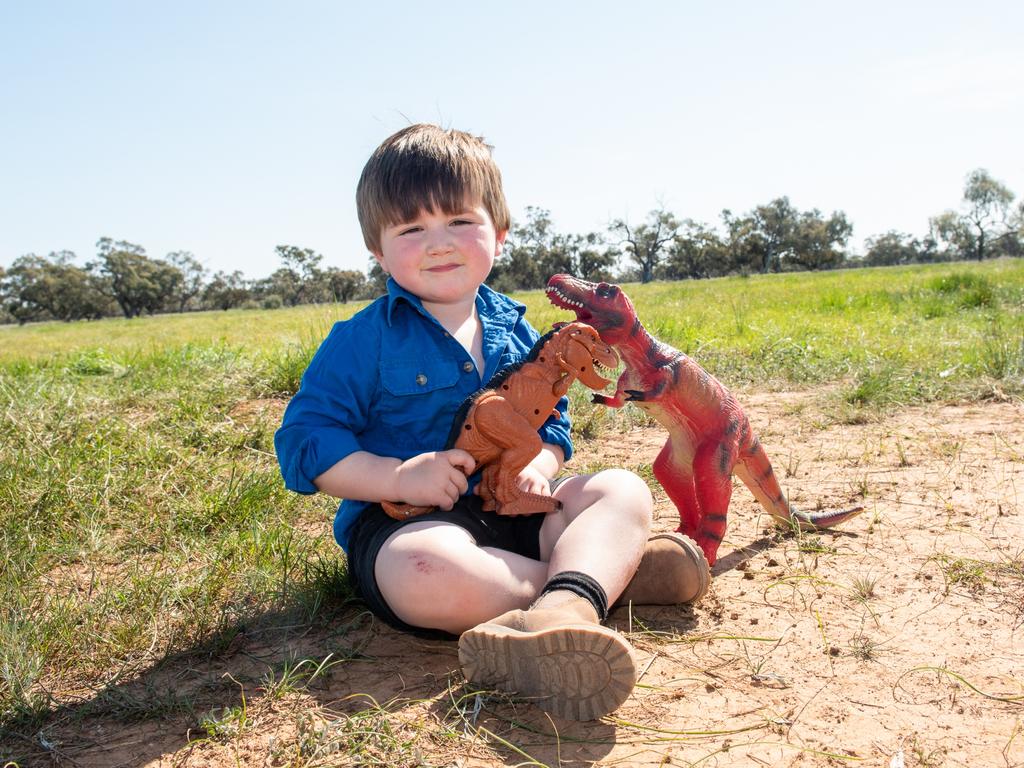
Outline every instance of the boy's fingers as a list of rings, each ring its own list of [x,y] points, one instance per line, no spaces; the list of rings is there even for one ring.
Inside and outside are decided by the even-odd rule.
[[[472,456],[467,452],[461,449],[450,449],[446,454],[450,463],[454,466],[462,467],[466,475],[471,474],[475,467],[476,463]]]
[[[448,496],[451,500],[453,504],[458,500],[461,495],[461,492],[456,482],[450,482],[446,491]]]
[[[449,482],[441,492],[441,502],[437,505],[442,509],[446,511],[451,510],[458,499],[459,495],[453,483]]]

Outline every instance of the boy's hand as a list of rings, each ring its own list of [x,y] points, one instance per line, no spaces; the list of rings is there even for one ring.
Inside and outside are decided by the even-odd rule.
[[[519,474],[517,478],[517,485],[522,492],[546,496],[551,496],[550,486],[550,482],[546,475],[539,469],[532,464],[525,467]]]
[[[468,487],[467,475],[471,474],[475,466],[475,461],[469,453],[459,448],[445,451],[429,452],[415,456],[398,465],[395,479],[396,499],[418,506],[435,506],[449,511]]]

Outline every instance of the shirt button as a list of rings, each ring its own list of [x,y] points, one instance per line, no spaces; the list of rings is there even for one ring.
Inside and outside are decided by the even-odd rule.
[[[426,374],[421,373],[416,376],[416,383],[421,386],[425,385],[428,380]]]
[[[468,373],[473,371],[475,367],[471,361],[465,361],[462,366],[462,370]]]

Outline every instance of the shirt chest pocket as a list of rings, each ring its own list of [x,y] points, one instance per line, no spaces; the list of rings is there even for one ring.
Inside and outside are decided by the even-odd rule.
[[[459,364],[453,360],[427,361],[388,360],[381,362],[381,392],[379,422],[395,445],[416,449],[420,451],[439,450],[443,448],[455,413],[463,398],[458,387],[461,371]]]

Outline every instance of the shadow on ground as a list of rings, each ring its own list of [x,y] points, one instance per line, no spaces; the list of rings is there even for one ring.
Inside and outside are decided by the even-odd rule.
[[[426,640],[393,630],[374,619],[357,601],[327,609],[313,623],[298,617],[299,608],[265,613],[206,640],[202,645],[170,655],[134,677],[88,691],[34,719],[23,718],[0,731],[0,757],[21,767],[61,765],[113,768],[151,764],[208,765],[202,751],[228,734],[233,723],[246,713],[272,711],[276,700],[299,684],[309,711],[319,713],[323,731],[318,749],[343,759],[362,748],[372,751],[380,745],[356,743],[364,724],[377,729],[413,721],[430,730],[430,749],[444,751],[446,737],[453,754],[472,757],[479,742],[479,757],[493,761],[496,754],[513,766],[528,761],[551,765],[588,765],[605,757],[616,744],[617,727],[606,722],[575,723],[550,717],[529,703],[494,692],[479,692],[466,685],[458,668],[457,644],[453,641]],[[696,624],[691,610],[682,607],[618,609],[609,624],[637,632],[686,632]],[[252,747],[265,756],[272,751],[267,741],[282,737],[279,722]],[[399,758],[417,763],[415,749],[404,743]]]

